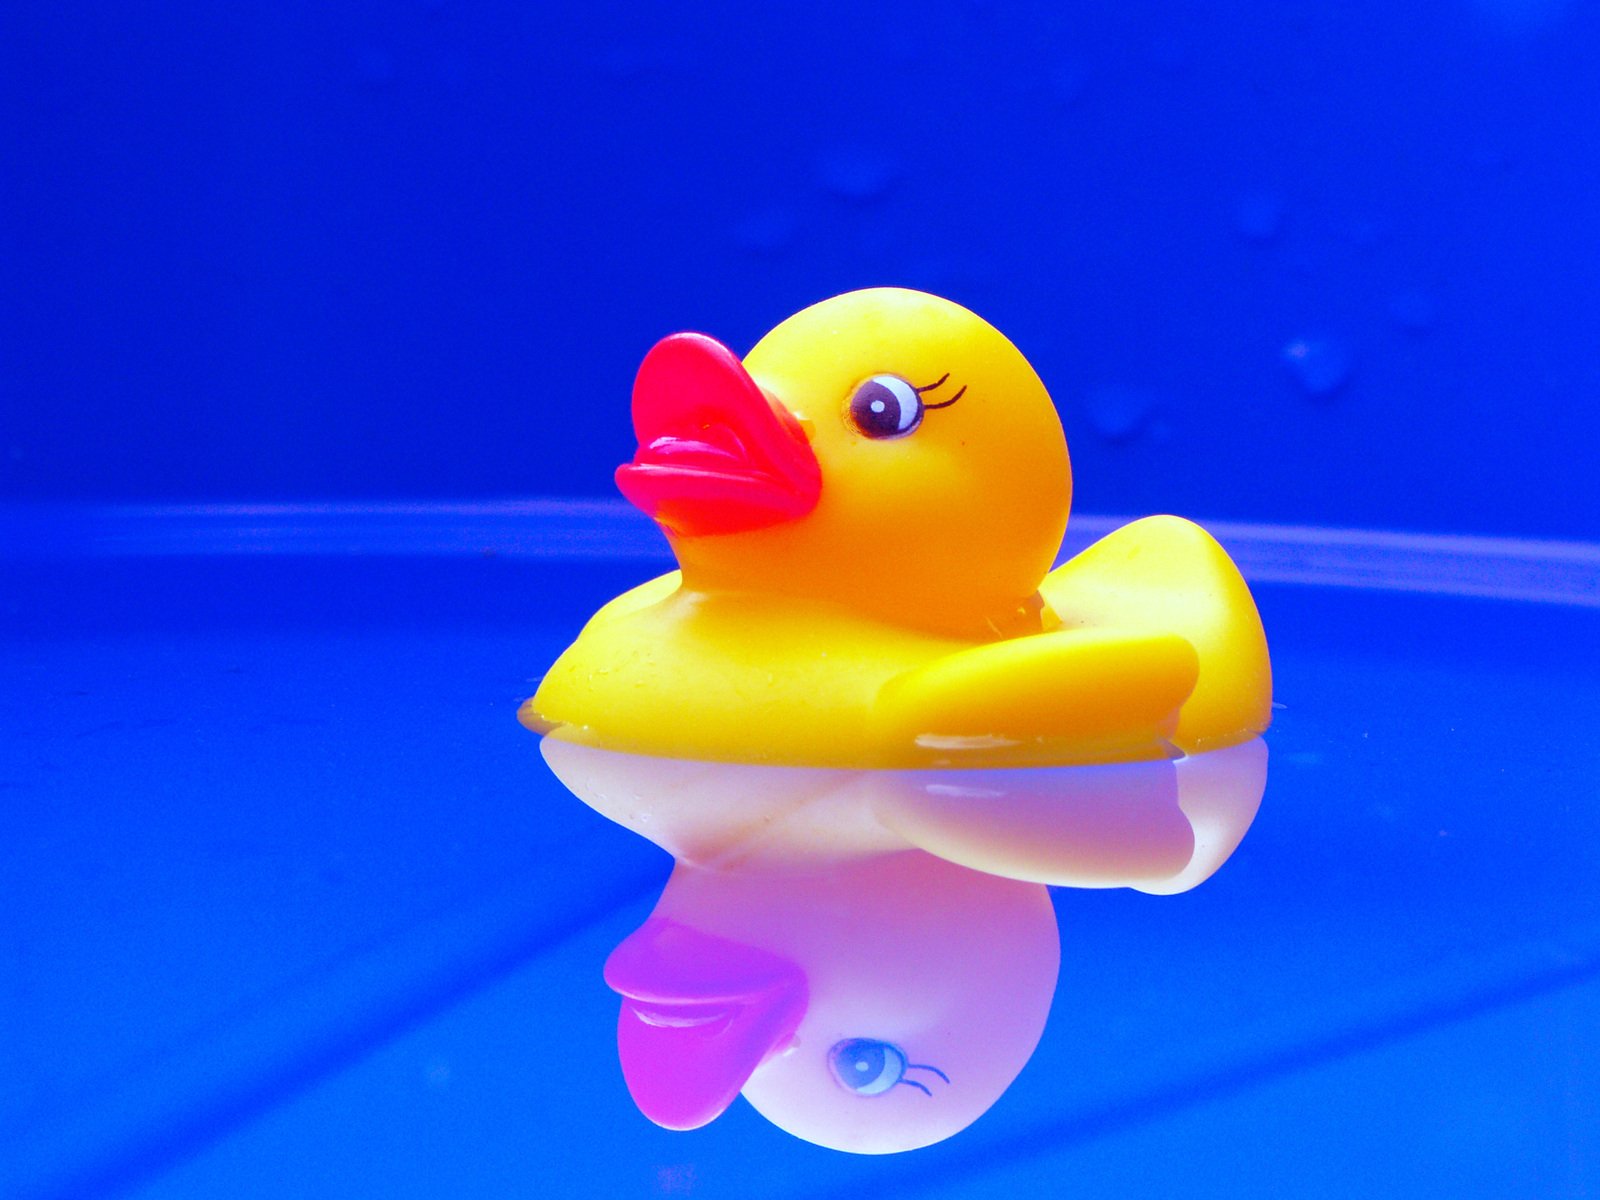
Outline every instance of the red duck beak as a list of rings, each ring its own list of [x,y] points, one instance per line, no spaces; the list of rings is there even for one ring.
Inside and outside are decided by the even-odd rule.
[[[706,335],[682,332],[663,339],[648,352],[638,372],[633,389],[632,416],[639,447],[632,462],[617,469],[616,482],[626,498],[672,533],[689,536],[747,531],[803,517],[815,507],[821,492],[821,470],[798,421],[784,406],[764,393],[730,349]]]
[[[723,1113],[761,1063],[789,1046],[806,1009],[808,994],[805,976],[795,964],[764,950],[730,941],[663,918],[652,917],[612,952],[605,966],[605,982],[623,997],[618,1027],[618,1048],[625,1081],[639,1109],[653,1122],[675,1131],[699,1128]]]

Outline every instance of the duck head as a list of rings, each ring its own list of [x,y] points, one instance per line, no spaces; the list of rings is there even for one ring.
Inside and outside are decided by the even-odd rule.
[[[1071,499],[1071,472],[1061,425],[1047,391],[1025,358],[997,329],[958,304],[921,292],[881,287],[844,294],[805,309],[776,327],[743,359],[703,334],[677,334],[656,345],[645,358],[635,384],[632,410],[639,451],[616,475],[622,494],[663,526],[690,588],[771,592],[835,602],[880,620],[968,636],[1011,627],[1036,604],[1035,592],[1059,548]]]

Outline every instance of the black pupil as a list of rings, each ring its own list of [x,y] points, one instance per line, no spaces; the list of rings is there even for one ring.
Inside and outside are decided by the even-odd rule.
[[[852,419],[862,433],[875,438],[890,437],[909,432],[921,421],[921,402],[915,390],[902,380],[868,379],[857,389],[851,400]]]
[[[874,1082],[883,1074],[884,1056],[881,1047],[861,1047],[847,1057],[851,1077],[865,1083]]]
[[[843,1083],[855,1090],[871,1087],[882,1079],[886,1068],[885,1048],[883,1044],[863,1039],[855,1039],[837,1046],[833,1052],[835,1069]]]

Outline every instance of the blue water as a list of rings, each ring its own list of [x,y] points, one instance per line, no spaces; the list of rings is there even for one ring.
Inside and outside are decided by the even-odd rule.
[[[672,1134],[648,1124],[628,1099],[615,1058],[616,999],[599,978],[606,953],[647,915],[671,865],[664,854],[576,802],[552,779],[513,711],[594,605],[655,568],[649,560],[495,555],[30,555],[5,561],[0,854],[0,1058],[9,1084],[0,1103],[0,1192],[8,1196],[272,1197],[582,1195],[627,1196],[1010,1195],[1025,1187],[1087,1195],[1584,1196],[1600,1185],[1600,895],[1592,871],[1600,820],[1589,718],[1600,690],[1600,612],[1581,594],[1539,603],[1370,587],[1256,582],[1274,653],[1277,701],[1267,796],[1244,844],[1214,878],[1183,896],[1057,890],[1063,971],[1041,1048],[994,1110],[952,1141],[915,1153],[866,1160],[810,1147],[767,1124],[741,1102],[706,1130]]]

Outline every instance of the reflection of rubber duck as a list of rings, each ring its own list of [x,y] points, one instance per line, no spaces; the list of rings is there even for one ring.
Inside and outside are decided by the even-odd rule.
[[[547,738],[541,746],[548,765],[567,788],[597,812],[648,839],[688,866],[725,872],[794,873],[850,860],[916,849],[989,874],[1050,885],[1085,888],[1126,887],[1161,895],[1184,891],[1207,879],[1230,856],[1253,821],[1265,788],[1268,756],[1262,739],[1182,759],[1072,767],[852,771],[707,762],[634,755]]]
[[[605,979],[621,996],[617,1047],[628,1089],[644,1115],[670,1129],[694,1129],[718,1117],[741,1093],[769,1120],[806,1141],[863,1154],[909,1150],[950,1137],[989,1109],[1025,1066],[1043,1032],[1057,976],[1061,947],[1047,888],[974,872],[912,851],[853,860],[799,876],[711,872],[679,864],[650,919],[611,953]]]
[[[992,1106],[1021,1070],[1040,1039],[1061,955],[1047,883],[1171,893],[1195,887],[1220,866],[1245,834],[1265,785],[1265,749],[1260,740],[1178,761],[1028,769],[861,771],[708,763],[637,756],[546,739],[545,756],[563,782],[594,808],[659,843],[679,860],[652,917],[611,954],[605,978],[622,997],[617,1048],[630,1092],[645,1115],[671,1129],[695,1128],[716,1118],[741,1092],[765,1117],[804,1140],[859,1153],[884,1153],[924,1146],[960,1131]]]
[[[519,716],[530,728],[572,741],[641,753],[710,760],[860,767],[1090,763],[1167,757],[1249,740],[1269,722],[1270,678],[1264,637],[1247,588],[1221,548],[1198,527],[1174,517],[1153,517],[1122,528],[1049,575],[1070,507],[1071,471],[1056,411],[1031,366],[1000,333],[969,311],[932,295],[877,288],[836,297],[796,314],[761,340],[742,364],[727,348],[698,334],[673,335],[649,351],[634,386],[633,414],[640,450],[617,474],[622,492],[663,526],[681,567],[606,604],[553,667]]]

